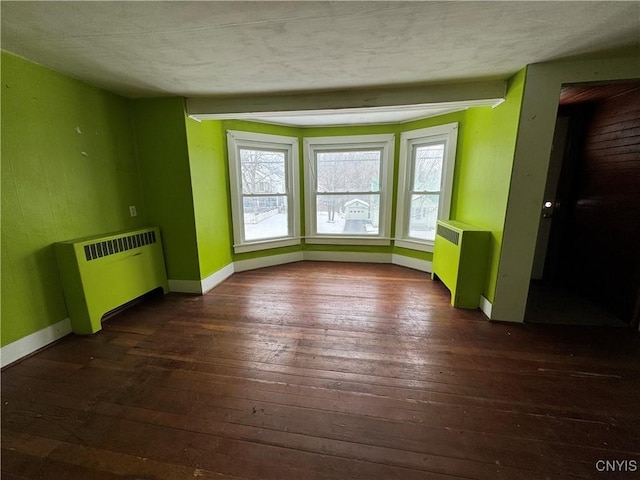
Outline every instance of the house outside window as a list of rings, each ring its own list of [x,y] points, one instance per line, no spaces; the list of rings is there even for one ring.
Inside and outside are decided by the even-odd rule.
[[[433,251],[436,223],[437,219],[449,219],[456,149],[458,123],[444,125],[405,132],[401,133],[400,166],[398,185],[398,203],[396,221],[396,236],[395,245],[408,248],[426,251]]]
[[[361,135],[357,136],[305,138],[304,143],[305,157],[306,243],[390,245],[391,210],[393,170],[394,135]]]
[[[227,131],[234,242],[234,252],[239,253],[256,250],[300,244],[299,211],[297,193],[299,186],[298,159],[298,142],[297,138],[237,131]]]

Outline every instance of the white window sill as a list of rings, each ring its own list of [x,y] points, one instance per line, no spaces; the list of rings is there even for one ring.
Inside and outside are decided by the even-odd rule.
[[[387,246],[391,244],[390,238],[386,238],[371,236],[373,237],[353,236],[328,236],[319,236],[305,237],[305,243],[310,244],[346,245],[361,245],[366,246],[370,245],[381,246]]]
[[[396,239],[394,242],[394,246],[415,250],[427,252],[433,252],[434,248],[434,241],[421,241],[405,239]]]
[[[284,239],[270,239],[262,241],[249,242],[238,245],[234,245],[234,253],[245,253],[255,251],[264,250],[289,246],[297,245],[301,244],[301,240],[298,238],[288,238]]]

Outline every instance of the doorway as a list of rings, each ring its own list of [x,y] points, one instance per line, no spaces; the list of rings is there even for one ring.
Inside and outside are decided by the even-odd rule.
[[[610,84],[575,84],[562,87],[554,140],[541,215],[525,321],[531,323],[551,323],[608,326],[637,327],[640,315],[640,81]]]

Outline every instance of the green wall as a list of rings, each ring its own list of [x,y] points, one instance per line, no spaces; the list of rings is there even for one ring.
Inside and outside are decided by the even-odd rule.
[[[200,275],[200,279],[204,279],[232,262],[232,242],[228,174],[225,135],[220,121],[197,122],[186,117],[186,127],[191,179]]]
[[[146,214],[149,224],[160,227],[164,246],[168,278],[176,280],[201,280],[199,263],[188,146],[183,101],[180,97],[143,99],[132,101],[138,160],[143,181],[142,185],[146,206]]]
[[[68,317],[57,269],[53,246],[54,242],[141,226],[147,221],[136,160],[129,101],[123,98],[75,80],[2,51],[1,158],[2,175],[1,186],[1,260],[2,264],[1,283],[1,345],[5,345],[58,322]],[[139,216],[130,217],[128,205],[136,205]]]
[[[495,292],[510,183],[526,71],[524,69],[509,80],[506,99],[503,103],[496,107],[475,107],[467,110],[465,126],[459,146],[456,164],[456,174],[454,180],[454,202],[452,202],[452,218],[464,222],[487,228],[492,231],[484,296],[493,303]]]
[[[301,147],[303,137],[358,135],[392,133],[396,135],[392,224],[392,236],[395,232],[396,203],[398,196],[398,176],[400,137],[401,132],[457,122],[458,126],[457,152],[452,195],[451,218],[457,220],[487,228],[492,232],[487,274],[484,294],[490,301],[494,300],[512,167],[525,80],[526,69],[522,69],[508,81],[506,100],[497,107],[474,107],[463,111],[401,124],[363,126],[301,128],[285,127],[240,121],[223,121],[223,129],[231,129],[294,136],[299,138]],[[391,246],[363,246],[307,245],[298,246],[233,255],[234,261],[302,250],[390,253],[431,261],[432,253]],[[304,172],[303,156],[300,152],[301,172]],[[303,198],[304,189],[302,185],[299,197]],[[304,208],[301,221],[304,229]]]
[[[303,139],[307,137],[332,136],[366,135],[371,134],[396,134],[396,140],[394,155],[394,182],[391,232],[393,237],[395,230],[398,169],[399,169],[400,134],[405,131],[413,130],[451,123],[459,122],[458,147],[459,149],[465,122],[465,112],[456,112],[450,114],[399,124],[300,128],[280,126],[247,121],[231,120],[222,122],[222,130],[236,130],[290,136],[298,138],[300,147],[300,188],[299,197],[301,201],[301,227],[304,235],[305,222],[304,199],[304,172]],[[315,244],[307,244],[303,241],[300,246],[263,250],[240,254],[233,254],[233,260],[237,261],[304,250],[311,251],[358,252],[397,254],[428,261],[432,261],[432,253],[392,246],[354,246]],[[453,201],[455,204],[455,184]]]
[[[148,225],[159,225],[162,233],[169,279],[199,281],[231,263],[230,215],[225,135],[220,122],[196,123],[185,116],[183,99],[177,98],[129,100],[70,78],[2,51],[2,230],[1,259],[2,263],[1,342],[3,346],[68,318],[53,248],[54,242]],[[138,217],[130,217],[129,205],[137,206]]]
[[[480,108],[402,124],[352,127],[296,128],[240,121],[194,121],[186,117],[182,98],[128,100],[2,52],[2,312],[1,345],[5,345],[67,318],[52,245],[57,241],[148,225],[158,225],[162,231],[169,279],[200,281],[236,260],[303,250],[395,253],[431,261],[432,254],[391,246],[376,247],[305,245],[233,255],[225,130],[232,129],[299,137],[391,133],[396,134],[395,173],[397,181],[400,132],[453,122],[459,123],[456,169],[452,203],[452,218],[488,227],[493,231],[492,253],[485,295],[492,301],[495,287],[513,155],[524,82],[524,70],[510,80],[507,100],[496,109]],[[139,216],[130,218],[128,205],[136,205]],[[300,150],[301,173],[304,159]]]
[[[529,65],[526,71],[526,82],[519,119],[519,125],[510,182],[510,188],[500,256],[500,266],[491,318],[498,320],[522,322],[524,318],[530,282],[540,216],[540,212],[546,180],[561,88],[563,84],[586,82],[608,82],[640,78],[640,58],[637,54],[626,57],[611,55],[599,59],[565,60]],[[594,262],[598,259],[594,252]]]

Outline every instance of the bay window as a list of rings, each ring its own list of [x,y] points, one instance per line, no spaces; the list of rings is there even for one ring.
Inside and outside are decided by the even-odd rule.
[[[299,188],[298,159],[298,142],[296,138],[236,131],[227,131],[234,240],[234,249],[235,253],[300,244],[298,197],[297,192]]]
[[[305,159],[306,243],[365,244],[389,245],[390,241],[391,205],[394,139],[394,135],[363,135],[357,136],[308,138],[304,139]]]
[[[449,219],[457,137],[457,123],[444,125],[401,133],[400,166],[398,185],[398,204],[396,220],[396,237],[395,244],[402,247],[428,251],[432,251],[435,238],[436,220],[441,219]]]

